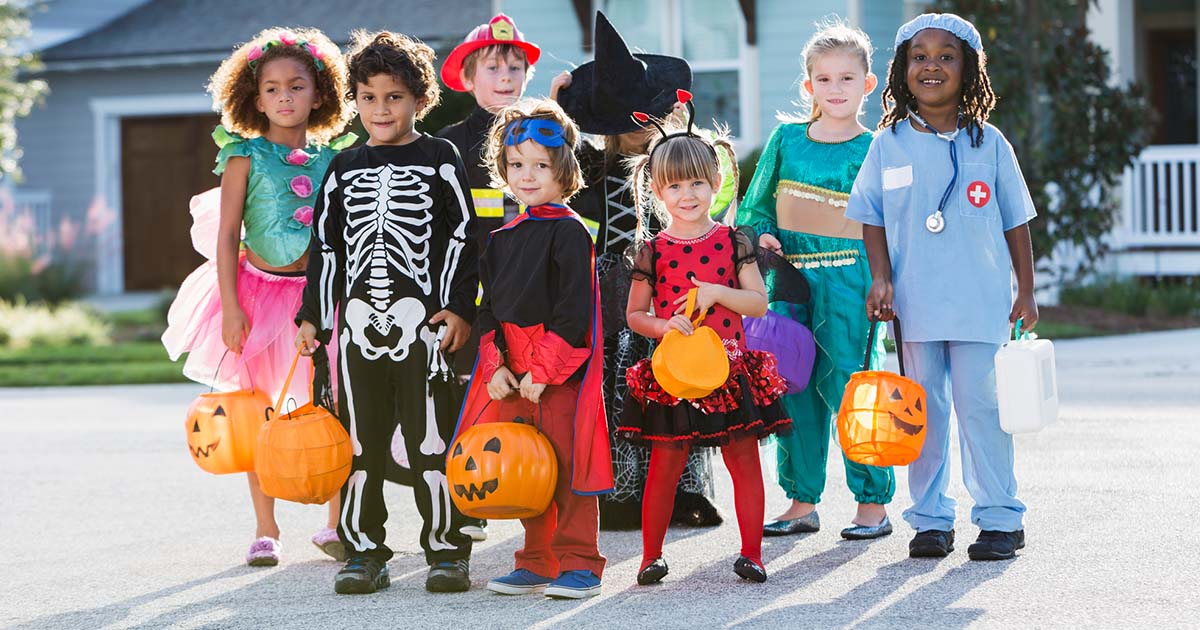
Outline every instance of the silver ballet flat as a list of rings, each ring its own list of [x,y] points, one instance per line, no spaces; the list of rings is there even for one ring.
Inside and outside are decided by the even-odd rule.
[[[841,535],[844,539],[851,540],[863,540],[879,538],[891,534],[893,531],[892,525],[886,515],[882,522],[876,526],[853,525],[841,531]]]
[[[764,536],[783,536],[792,535],[800,533],[810,533],[819,531],[820,527],[820,520],[817,511],[815,510],[806,515],[795,519],[775,521],[764,525],[763,532]]]

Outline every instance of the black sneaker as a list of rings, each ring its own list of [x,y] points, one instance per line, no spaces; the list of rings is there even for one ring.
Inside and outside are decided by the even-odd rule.
[[[971,560],[1002,560],[1015,558],[1016,550],[1024,548],[1025,544],[1024,529],[1010,532],[987,530],[981,531],[976,541],[968,547],[968,554]]]
[[[335,578],[335,592],[339,594],[369,594],[390,586],[390,577],[386,562],[372,557],[361,555],[354,555],[349,558],[345,565],[338,573]]]
[[[430,566],[425,586],[427,591],[440,593],[468,591],[470,587],[469,568],[469,560],[461,559],[450,562],[439,562]]]
[[[938,558],[945,557],[954,550],[954,530],[945,531],[937,530],[927,530],[916,534],[909,544],[909,554],[911,558],[926,557]]]

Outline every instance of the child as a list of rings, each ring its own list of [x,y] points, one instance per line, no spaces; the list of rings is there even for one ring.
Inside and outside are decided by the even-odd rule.
[[[522,95],[540,54],[538,46],[526,40],[511,18],[501,13],[471,31],[462,42],[450,52],[441,68],[441,77],[446,86],[455,91],[470,92],[478,105],[466,119],[444,128],[436,134],[454,143],[465,164],[476,213],[479,251],[486,245],[489,234],[517,216],[519,209],[515,201],[491,185],[491,177],[485,162],[486,139],[499,110],[517,101]],[[456,374],[469,375],[476,358],[479,330],[473,330],[472,336],[464,348],[453,357]],[[486,540],[485,520],[469,519],[465,531],[476,540]]]
[[[733,480],[737,518],[742,541],[741,556],[733,566],[737,576],[760,583],[768,579],[761,558],[764,489],[756,440],[791,425],[778,399],[787,386],[777,372],[774,356],[744,348],[741,316],[763,317],[767,309],[766,292],[757,268],[754,238],[750,232],[715,223],[707,212],[721,181],[715,144],[729,144],[724,138],[709,140],[693,133],[690,120],[687,130],[665,134],[652,143],[648,154],[635,161],[637,193],[644,191],[647,183],[664,212],[652,202],[638,205],[654,207],[665,229],[649,240],[640,229],[626,314],[631,329],[647,338],[661,339],[669,329],[691,334],[694,323],[682,314],[689,289],[697,288],[696,308],[722,339],[731,362],[728,382],[701,400],[682,400],[664,392],[652,373],[650,359],[643,359],[628,369],[629,397],[620,422],[619,435],[634,442],[653,445],[642,506],[643,558],[637,581],[642,585],[658,582],[669,572],[662,553],[675,487],[692,446],[719,446]]]
[[[171,308],[162,340],[172,361],[189,352],[183,371],[188,378],[221,390],[261,388],[273,401],[278,397],[295,351],[291,343],[297,329],[292,320],[305,286],[304,271],[310,238],[315,186],[337,149],[354,142],[353,135],[324,144],[344,127],[352,113],[340,97],[346,88],[345,66],[337,46],[316,29],[272,29],[262,31],[221,64],[207,86],[222,114],[222,124],[212,134],[220,149],[214,172],[222,177],[221,187],[193,199],[193,239],[198,250],[211,259],[186,278]],[[279,563],[281,547],[272,498],[262,493],[255,473],[249,472],[249,486],[257,522],[256,537],[245,558],[250,566],[273,566]],[[344,551],[336,533],[338,502],[336,498],[329,503],[328,525],[311,538],[313,543],[335,559],[344,560]],[[308,401],[308,383],[296,378],[289,394],[299,401]],[[221,361],[230,350],[237,357]]]
[[[989,83],[980,35],[971,23],[953,14],[925,14],[900,27],[883,97],[885,114],[853,188],[845,216],[861,222],[873,280],[866,302],[867,317],[885,320],[898,316],[904,323],[903,353],[910,376],[927,391],[927,435],[921,457],[909,467],[909,488],[914,505],[903,516],[917,532],[909,546],[911,557],[944,557],[953,550],[955,501],[945,495],[949,475],[948,446],[951,397],[958,417],[964,481],[975,502],[971,520],[983,530],[967,551],[972,560],[1007,559],[1024,546],[1023,503],[1016,496],[1012,438],[999,427],[993,357],[1019,317],[1030,330],[1039,318],[1033,294],[1033,260],[1027,222],[1037,215],[1011,146],[999,130],[985,122],[997,101]],[[1014,302],[1011,279],[1015,270],[1018,287]]]
[[[414,479],[414,495],[423,523],[419,540],[430,568],[424,587],[433,593],[468,590],[471,539],[460,533],[463,517],[451,504],[445,476],[445,452],[457,410],[438,403],[430,389],[430,375],[442,361],[441,350],[456,351],[466,340],[474,314],[477,279],[473,213],[463,166],[451,143],[414,131],[414,122],[436,104],[440,94],[433,67],[434,52],[427,46],[400,34],[355,32],[352,52],[348,58],[349,91],[370,138],[367,145],[342,153],[333,160],[322,184],[313,224],[315,237],[307,271],[309,282],[297,320],[301,324],[296,344],[309,354],[317,338],[328,344],[337,308],[340,367],[339,409],[352,441],[354,456],[350,476],[342,491],[343,509],[338,530],[350,558],[334,580],[337,593],[371,593],[390,584],[386,563],[393,553],[384,543],[387,512],[383,495],[384,472],[390,455],[390,440],[398,418]]]
[[[514,572],[489,581],[487,588],[496,593],[512,595],[543,591],[548,597],[580,599],[599,595],[605,559],[598,550],[598,495],[612,491],[612,467],[601,392],[602,365],[599,303],[591,238],[580,217],[564,204],[583,185],[575,153],[578,129],[553,101],[541,100],[515,104],[499,113],[489,138],[487,160],[495,182],[501,182],[528,210],[492,234],[479,263],[484,292],[477,323],[482,334],[479,356],[459,425],[460,432],[479,422],[506,421],[518,417],[534,420],[553,446],[558,462],[558,476],[552,505],[540,517],[521,520],[525,530],[524,546],[517,552]]]
[[[803,55],[807,77],[803,85],[812,106],[807,121],[784,117],[764,149],[750,187],[738,211],[738,225],[750,225],[760,234],[759,244],[782,254],[802,271],[813,293],[807,309],[781,311],[814,331],[817,353],[808,388],[783,400],[795,430],[788,436],[778,438],[778,478],[792,505],[764,528],[764,535],[775,536],[818,531],[820,523],[816,507],[824,488],[831,427],[850,374],[861,369],[870,324],[862,310],[870,280],[860,223],[844,218],[844,210],[853,182],[873,137],[858,119],[863,98],[875,88],[877,79],[870,71],[871,43],[861,30],[837,23],[820,29],[806,44]],[[843,455],[847,483],[858,503],[857,515],[841,535],[848,539],[871,539],[892,533],[884,505],[890,502],[895,488],[892,469],[854,463]],[[875,348],[876,359],[882,354],[882,343]]]
[[[594,32],[595,60],[554,78],[550,97],[557,100],[582,131],[603,136],[603,147],[584,142],[577,152],[586,184],[573,206],[596,229],[597,261],[602,297],[605,363],[604,392],[609,427],[615,437],[626,393],[625,371],[637,361],[650,355],[650,341],[628,329],[624,313],[630,281],[628,268],[622,262],[628,248],[633,245],[638,219],[627,162],[630,157],[645,155],[654,130],[639,126],[628,113],[637,110],[662,119],[671,114],[676,103],[675,88],[691,88],[691,69],[685,59],[655,54],[632,53],[604,14],[597,11]],[[612,440],[615,471],[615,491],[601,501],[601,529],[636,529],[640,527],[640,506],[649,458],[649,449],[623,440]],[[713,491],[709,449],[694,449],[678,486],[676,515],[681,523],[692,527],[720,525],[722,517],[706,496]],[[727,177],[730,199],[736,191],[737,177]]]

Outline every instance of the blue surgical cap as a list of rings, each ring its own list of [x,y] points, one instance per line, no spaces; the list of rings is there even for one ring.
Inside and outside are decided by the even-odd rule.
[[[982,43],[980,34],[973,24],[958,15],[946,13],[927,13],[917,17],[900,27],[896,34],[895,47],[899,48],[901,44],[911,39],[920,31],[931,28],[945,30],[957,36],[963,40],[976,51],[982,51]]]

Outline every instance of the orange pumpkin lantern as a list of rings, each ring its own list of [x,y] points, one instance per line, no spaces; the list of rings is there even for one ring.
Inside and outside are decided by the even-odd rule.
[[[265,420],[270,401],[263,392],[255,390],[240,390],[232,392],[206,393],[197,397],[190,405],[184,425],[188,449],[197,465],[202,469],[212,474],[224,474],[254,471],[256,434]]]
[[[557,481],[558,465],[555,453],[548,439],[532,426],[517,422],[490,422],[475,425],[466,431],[454,442],[447,460],[446,472],[452,500],[461,512],[469,517],[488,519],[515,519],[535,517],[545,512],[553,498]]]
[[[729,376],[730,365],[723,343],[718,334],[710,327],[700,325],[706,315],[702,312],[694,322],[694,330],[690,336],[673,329],[665,334],[652,356],[651,365],[653,375],[664,391],[679,399],[694,399],[703,398],[725,383]],[[691,318],[695,305],[697,290],[692,288],[687,295],[685,317]]]
[[[875,324],[872,322],[863,370],[852,375],[845,388],[838,415],[838,436],[841,447],[850,460],[863,464],[877,466],[898,466],[910,464],[919,457],[926,435],[926,393],[921,385],[903,376],[903,352],[899,351],[901,374],[869,370],[871,353],[875,337]],[[897,348],[902,349],[899,324],[896,320]]]
[[[265,494],[279,499],[310,504],[326,503],[339,492],[349,476],[352,458],[352,449],[349,435],[335,416],[326,409],[316,406],[311,402],[291,412],[279,413],[300,357],[299,352],[290,369],[275,409],[269,410],[268,419],[258,432],[255,468],[261,489]]]

